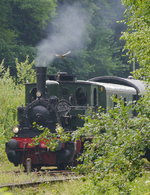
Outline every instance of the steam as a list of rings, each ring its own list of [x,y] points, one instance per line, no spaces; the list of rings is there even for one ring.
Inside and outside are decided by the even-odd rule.
[[[49,32],[48,37],[42,41],[41,42],[37,47],[37,51],[36,66],[47,66],[53,61],[56,56],[56,55],[60,55],[65,53],[71,50],[71,51],[77,49],[81,49],[85,46],[87,35],[87,29],[86,29],[88,21],[88,13],[78,4],[80,3],[76,3],[70,6],[64,6],[59,10],[57,18],[53,21],[54,26],[53,29],[53,33]]]

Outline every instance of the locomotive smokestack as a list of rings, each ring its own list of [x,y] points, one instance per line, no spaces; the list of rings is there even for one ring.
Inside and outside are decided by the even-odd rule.
[[[45,97],[45,93],[46,79],[46,75],[47,67],[38,67],[36,68],[37,80],[37,91],[40,92],[42,97]]]

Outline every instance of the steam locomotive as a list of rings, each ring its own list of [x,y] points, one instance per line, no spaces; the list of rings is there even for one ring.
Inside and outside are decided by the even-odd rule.
[[[32,124],[34,123],[46,128],[55,133],[56,125],[59,124],[68,132],[73,132],[79,127],[83,126],[84,122],[78,115],[86,115],[88,108],[95,110],[100,106],[106,110],[115,106],[111,98],[114,94],[118,99],[121,95],[125,102],[131,102],[138,99],[139,95],[143,94],[144,88],[144,84],[137,80],[130,78],[126,79],[118,77],[112,77],[106,76],[100,77],[96,77],[86,81],[81,80],[77,80],[77,78],[64,72],[60,72],[55,75],[47,75],[47,71],[46,67],[37,67],[37,83],[26,84],[25,89],[25,106],[18,107],[18,126],[13,128],[14,136],[6,144],[6,151],[8,159],[16,166],[22,164],[26,169],[29,164],[34,169],[39,169],[43,166],[56,166],[60,169],[65,169],[67,166],[76,162],[76,157],[83,151],[83,143],[79,140],[75,142],[71,141],[64,143],[59,142],[59,147],[56,148],[56,151],[50,151],[42,139],[38,145],[32,144],[33,138],[40,135],[41,131]]]

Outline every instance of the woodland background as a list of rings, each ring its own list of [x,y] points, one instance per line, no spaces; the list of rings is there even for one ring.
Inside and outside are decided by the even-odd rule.
[[[87,11],[90,19],[87,27],[88,37],[86,46],[72,51],[71,55],[63,59],[55,59],[50,64],[49,69],[49,73],[55,73],[58,71],[68,71],[69,73],[76,74],[79,78],[84,79],[102,75],[113,75],[126,77],[133,71],[132,75],[137,79],[141,79],[149,84],[150,80],[150,0],[112,0],[82,0],[81,4]],[[84,127],[78,130],[75,136],[79,136],[86,133],[91,133],[95,136],[91,144],[87,143],[85,152],[80,158],[85,162],[79,167],[79,171],[83,172],[88,176],[86,182],[83,181],[82,186],[78,185],[79,194],[140,194],[149,193],[149,172],[145,173],[145,159],[140,159],[145,152],[145,148],[150,148],[150,100],[150,93],[148,88],[147,92],[141,100],[137,103],[136,108],[139,114],[134,118],[129,118],[128,112],[130,105],[126,107],[119,101],[117,108],[106,113],[94,115],[93,118],[86,118],[86,122]],[[5,144],[12,134],[12,127],[17,124],[16,108],[24,103],[24,83],[35,81],[35,60],[37,53],[38,44],[47,37],[48,33],[53,29],[53,25],[57,26],[56,20],[52,20],[57,16],[59,8],[64,5],[71,5],[75,2],[72,0],[9,0],[1,0],[0,3],[0,69],[0,100],[1,104],[0,109],[0,163],[6,162],[5,149]],[[100,133],[101,128],[108,128],[103,138]],[[89,175],[89,168],[95,170],[94,175]],[[143,177],[144,182],[140,185],[138,183]]]
[[[128,76],[133,68],[127,62],[128,58],[122,50],[125,42],[120,39],[121,34],[127,27],[127,25],[122,23],[116,23],[123,19],[123,13],[125,9],[120,0],[92,0],[94,1],[85,0],[81,1],[77,0],[76,3],[80,3],[81,7],[85,9],[89,20],[87,24],[87,33],[88,35],[85,47],[81,49],[74,49],[71,55],[65,59],[61,60],[59,59],[55,59],[49,68],[50,73],[55,73],[58,71],[66,71],[70,73],[78,75],[78,77],[84,79],[93,77],[99,75],[105,75]],[[31,63],[35,59],[37,52],[37,46],[40,42],[42,40],[52,33],[53,26],[57,26],[57,22],[53,19],[57,18],[58,12],[62,6],[66,7],[75,3],[73,0],[29,0],[22,1],[18,0],[0,0],[0,7],[0,61],[4,60],[4,65],[10,68],[11,75],[16,75],[16,70],[15,59],[18,58],[21,62],[25,60],[28,55]]]

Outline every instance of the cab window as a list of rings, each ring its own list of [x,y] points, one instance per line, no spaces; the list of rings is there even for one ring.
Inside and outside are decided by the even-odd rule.
[[[76,96],[76,100],[77,104],[78,105],[82,106],[87,104],[87,97],[86,93],[82,87],[76,89],[76,94],[75,92]]]

